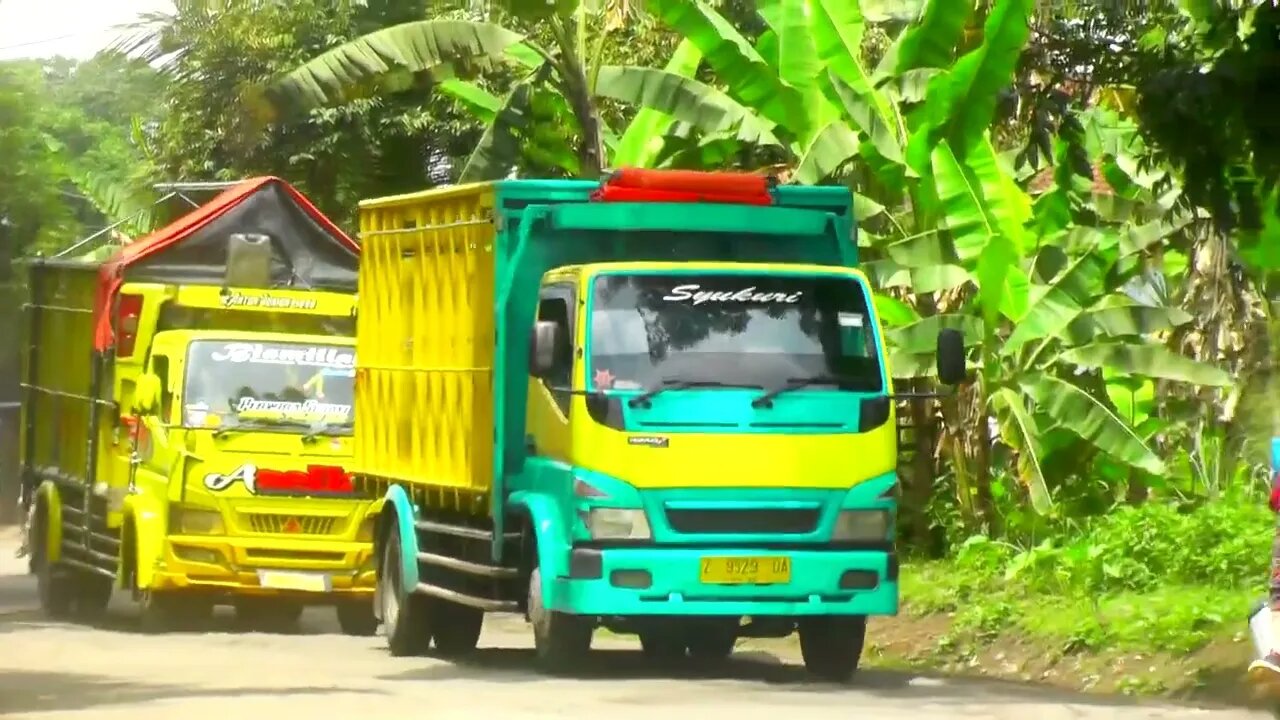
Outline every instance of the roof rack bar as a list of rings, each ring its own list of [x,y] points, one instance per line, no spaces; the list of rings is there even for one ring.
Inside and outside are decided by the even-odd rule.
[[[98,238],[125,224],[138,218],[147,210],[141,209],[127,217],[110,224],[85,238],[62,250],[53,255],[54,259],[66,256],[78,250]],[[163,202],[174,196],[175,193],[170,193],[155,203]]]
[[[153,185],[154,189],[159,192],[172,192],[176,193],[205,191],[224,190],[239,185],[242,181],[212,181],[208,182],[180,182],[158,183]]]

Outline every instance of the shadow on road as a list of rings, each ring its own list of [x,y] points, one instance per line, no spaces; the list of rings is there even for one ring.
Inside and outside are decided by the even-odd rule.
[[[82,628],[126,635],[144,635],[136,611],[129,607],[126,600],[113,601],[114,608],[107,614],[91,621],[79,619],[51,619],[38,609],[5,609],[0,606],[0,635],[25,630],[52,628]],[[166,636],[188,635],[209,636],[224,635],[245,636],[255,634],[305,636],[342,634],[333,621],[307,616],[297,625],[285,625],[269,629],[247,627],[236,618],[229,609],[220,608],[209,621],[162,633]]]
[[[589,663],[567,679],[584,682],[630,680],[742,681],[765,684],[771,692],[871,695],[888,699],[909,699],[933,701],[969,701],[998,704],[1042,703],[1124,708],[1141,706],[1143,701],[1117,696],[1086,695],[1029,683],[990,679],[949,677],[945,675],[880,669],[861,669],[849,685],[814,681],[801,666],[784,663],[768,652],[748,651],[736,653],[730,661],[713,665],[688,660],[659,666],[638,651],[617,649],[593,650]],[[483,648],[464,658],[448,660],[401,673],[381,676],[380,680],[417,682],[439,680],[490,680],[501,683],[546,681],[548,677],[536,670],[534,652],[529,649]]]
[[[254,696],[314,695],[340,693],[381,694],[374,690],[352,687],[275,686],[267,688],[196,689],[175,685],[141,683],[85,674],[17,671],[0,671],[0,715],[33,712],[71,711],[154,700]]]
[[[129,634],[140,634],[140,629],[136,607],[127,593],[119,592],[112,598],[108,613],[91,621],[80,619],[57,620],[47,617],[38,607],[35,577],[28,575],[0,575],[0,635],[21,630],[48,628],[80,627]],[[340,633],[333,610],[326,607],[307,608],[301,623],[295,625],[287,624],[273,630],[269,634],[292,635],[312,635]],[[210,620],[184,631],[177,631],[170,634],[200,634],[219,633],[244,635],[248,630],[237,621],[230,608],[220,607]]]

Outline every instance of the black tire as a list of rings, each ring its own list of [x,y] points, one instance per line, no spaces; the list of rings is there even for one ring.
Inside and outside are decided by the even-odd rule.
[[[340,628],[345,635],[365,637],[372,636],[376,633],[379,622],[374,612],[372,602],[354,602],[348,601],[339,603],[336,607],[336,612]]]
[[[475,650],[482,630],[484,612],[478,609],[431,597],[429,604],[432,611],[431,616],[435,618],[434,637],[436,649],[442,656],[457,656],[466,654]]]
[[[865,616],[822,616],[802,619],[798,624],[801,652],[806,669],[817,678],[833,682],[847,682],[857,670],[865,639],[867,620]]]
[[[732,653],[737,640],[735,627],[725,626],[696,627],[687,634],[686,646],[690,657],[696,660],[709,661],[725,661]]]
[[[686,656],[686,645],[684,637],[668,630],[645,631],[639,634],[642,651],[645,657],[653,661],[668,662],[683,660]]]
[[[203,624],[207,623],[212,613],[213,604],[203,598],[185,596],[181,594],[143,590],[138,593],[140,610],[139,625],[143,632],[152,633],[164,633],[174,631],[187,631],[200,629]]]
[[[74,604],[74,579],[64,570],[42,559],[37,566],[37,588],[42,609],[49,617],[57,619],[65,619],[71,616]]]
[[[432,638],[431,608],[427,598],[405,591],[401,569],[400,534],[393,517],[392,527],[385,542],[377,577],[378,584],[379,612],[391,654],[397,657],[421,656],[429,651]]]
[[[47,545],[47,530],[45,516],[42,512],[37,515],[38,520],[31,529],[32,542],[36,555],[34,562],[38,594],[41,608],[50,618],[63,619],[70,617],[74,609],[76,589],[75,576],[69,568],[61,567],[49,561],[50,549]]]
[[[536,657],[539,665],[544,671],[555,674],[565,673],[580,667],[590,650],[594,627],[589,619],[545,609],[542,599],[542,584],[540,567],[535,567],[530,576],[528,602],[529,616],[533,626]]]
[[[303,604],[296,601],[268,597],[262,598],[255,597],[238,599],[234,604],[238,623],[250,630],[261,632],[283,633],[295,630],[304,610]]]
[[[89,621],[97,620],[105,613],[113,592],[115,584],[114,578],[88,573],[79,573],[75,580],[76,588],[74,613],[78,618]]]

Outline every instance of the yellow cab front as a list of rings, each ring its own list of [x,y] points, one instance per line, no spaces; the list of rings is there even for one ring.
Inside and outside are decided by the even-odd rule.
[[[131,493],[135,515],[160,532],[138,532],[138,544],[151,546],[149,567],[138,567],[138,587],[154,591],[190,590],[232,602],[238,597],[276,595],[307,603],[340,603],[345,599],[371,600],[375,580],[372,556],[373,500],[359,495],[347,470],[352,456],[354,353],[352,338],[269,333],[179,330],[157,333],[147,370],[157,396],[152,413],[138,416]]]

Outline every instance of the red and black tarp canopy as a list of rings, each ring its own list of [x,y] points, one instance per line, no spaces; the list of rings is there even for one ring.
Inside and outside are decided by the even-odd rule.
[[[252,178],[229,188],[210,201],[164,227],[122,248],[99,267],[100,282],[95,310],[96,318],[95,347],[102,351],[112,345],[111,308],[118,291],[125,282],[152,282],[174,284],[223,285],[228,258],[229,236],[236,233],[266,234],[271,240],[271,287],[356,292],[359,248],[356,242],[325,216],[299,191],[278,177]]]

